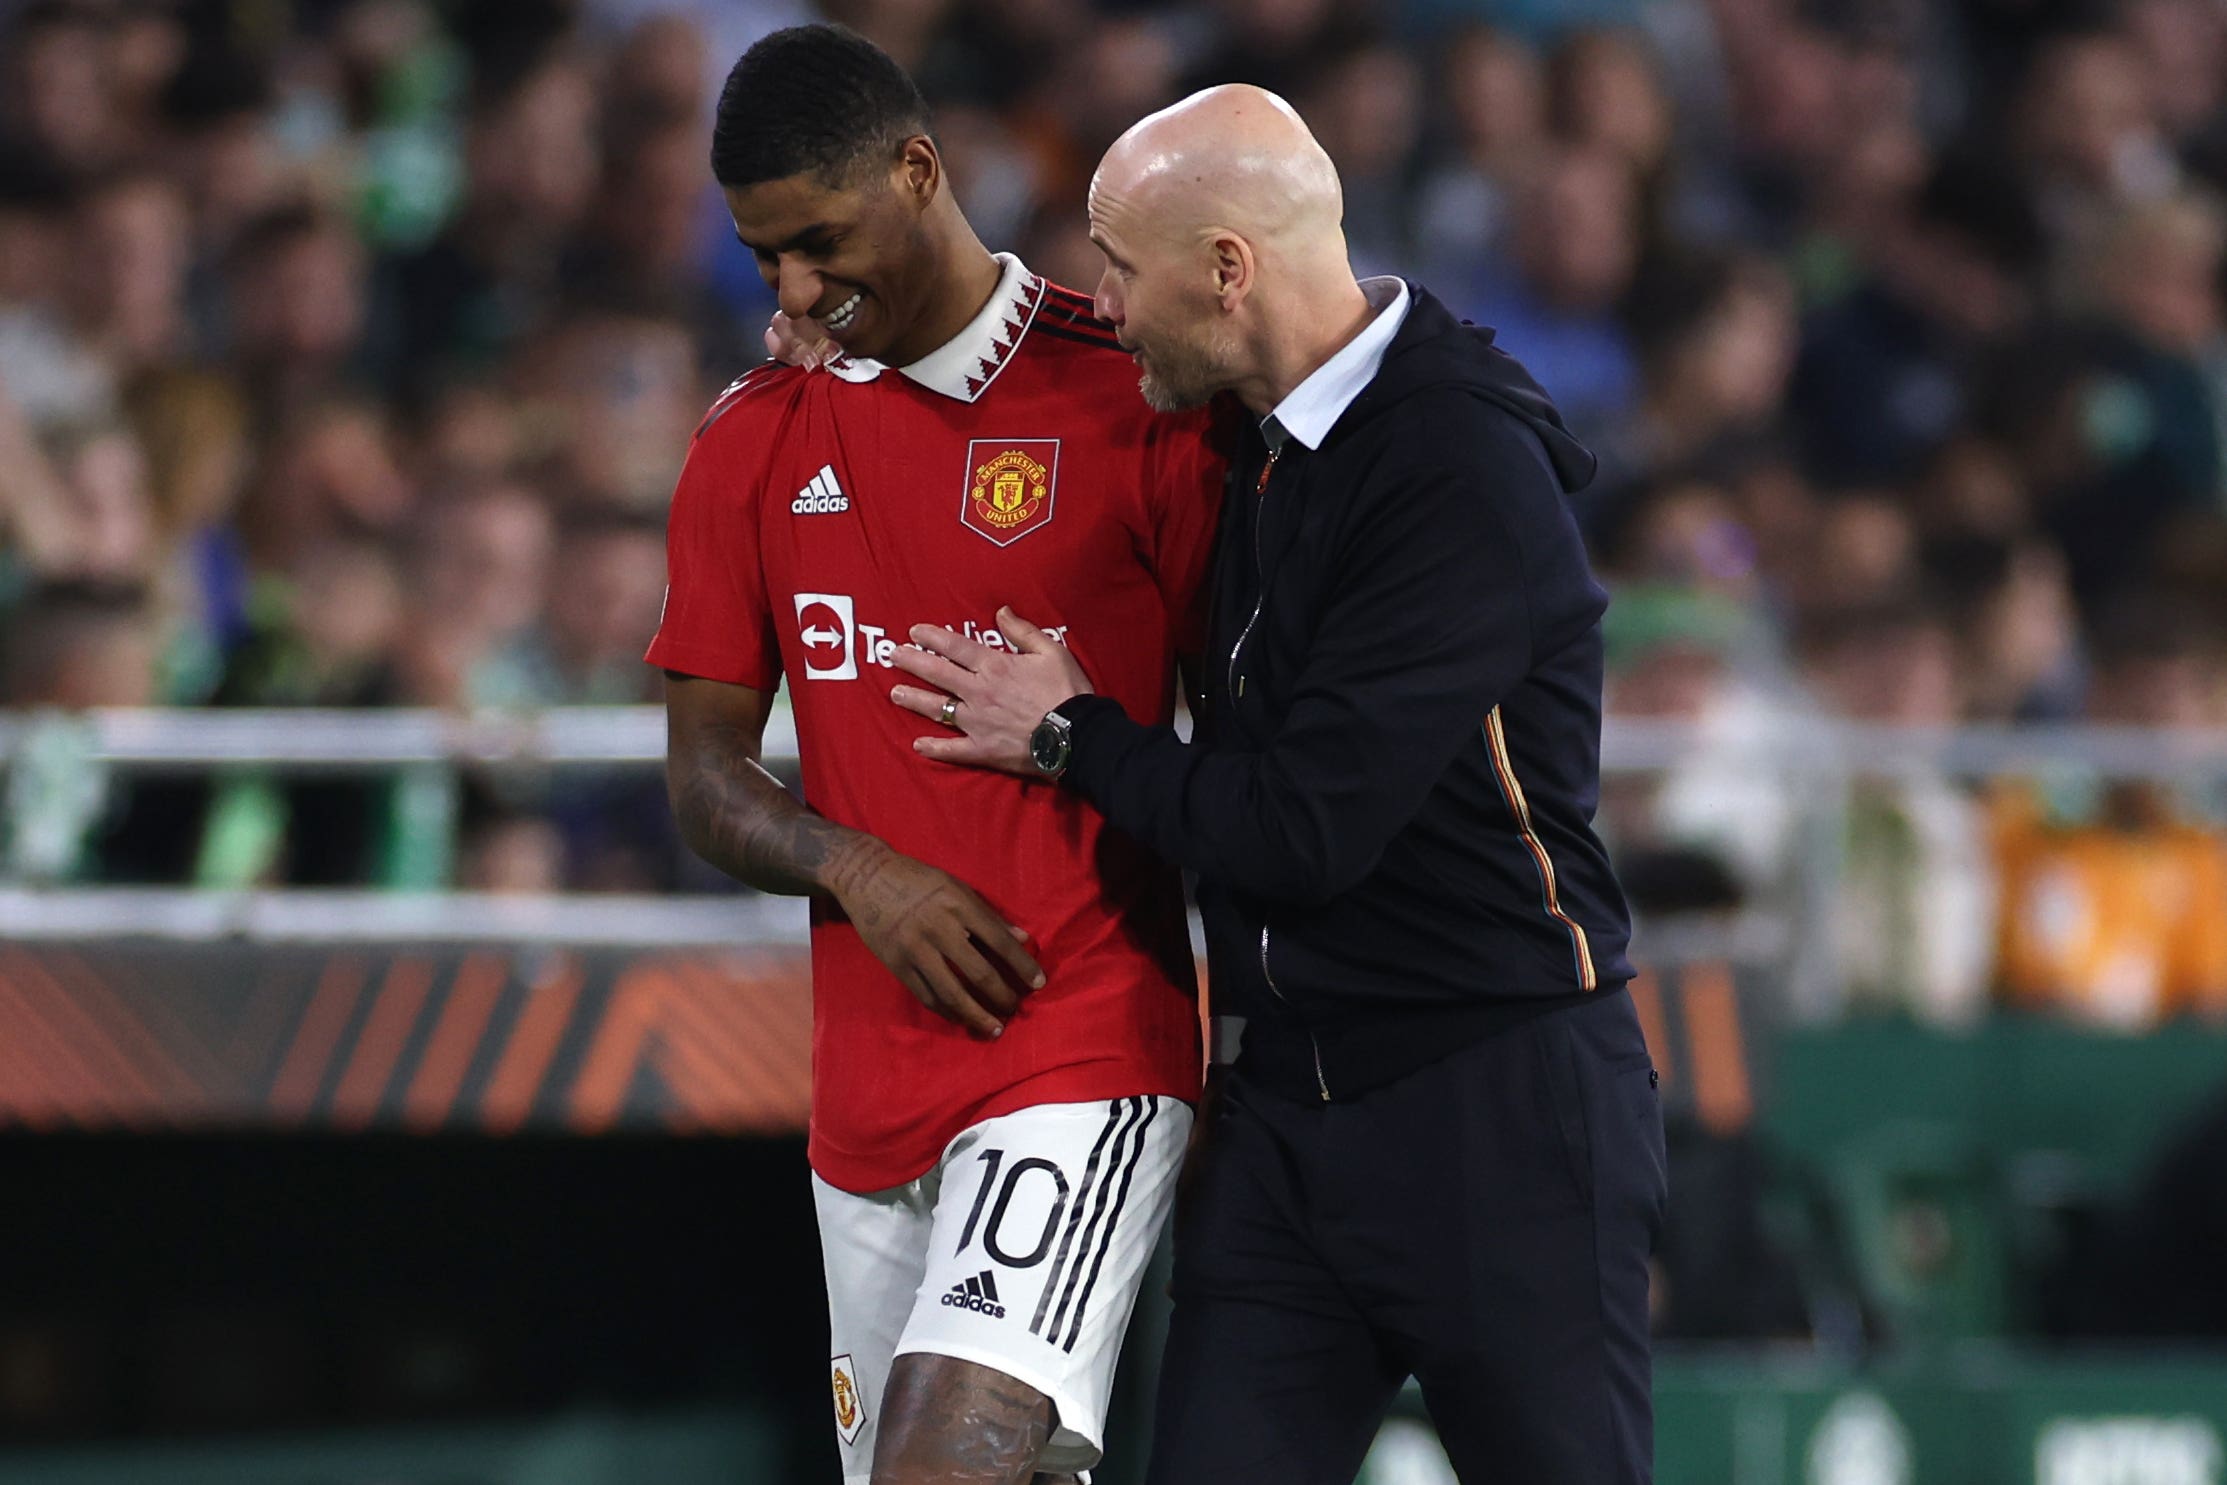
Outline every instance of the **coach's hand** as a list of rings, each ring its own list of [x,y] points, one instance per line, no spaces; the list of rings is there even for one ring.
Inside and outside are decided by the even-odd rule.
[[[1019,987],[1041,988],[1046,975],[1024,947],[1028,933],[1002,919],[978,894],[948,873],[882,847],[843,871],[834,889],[837,900],[867,946],[923,1005],[985,1038],[996,1038],[1019,1006]]]
[[[821,331],[817,324],[809,319],[796,319],[776,310],[764,334],[764,344],[768,356],[780,363],[815,370],[842,355],[840,346]]]
[[[996,620],[1009,649],[995,649],[940,626],[918,625],[909,632],[915,647],[899,647],[894,658],[898,667],[936,688],[935,692],[902,685],[892,690],[891,699],[901,707],[956,729],[960,736],[917,738],[914,750],[938,761],[1007,771],[1026,777],[1039,777],[1028,747],[1033,730],[1055,706],[1093,690],[1081,666],[1064,644],[1004,607]],[[958,703],[946,715],[946,700]]]

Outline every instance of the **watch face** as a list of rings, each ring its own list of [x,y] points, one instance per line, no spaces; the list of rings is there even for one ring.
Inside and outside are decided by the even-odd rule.
[[[1030,746],[1033,763],[1044,773],[1058,773],[1065,765],[1069,749],[1066,733],[1047,720],[1038,724],[1031,734]]]

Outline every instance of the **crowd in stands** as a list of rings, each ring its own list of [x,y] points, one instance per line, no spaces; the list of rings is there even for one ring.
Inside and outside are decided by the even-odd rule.
[[[817,11],[785,0],[295,0],[0,0],[0,707],[191,705],[496,708],[655,701],[659,680],[638,659],[661,602],[663,507],[693,426],[715,391],[754,362],[770,303],[708,177],[708,111],[727,64],[757,33],[822,12],[874,36],[922,79],[957,190],[983,240],[1080,289],[1098,280],[1081,200],[1098,153],[1136,117],[1212,80],[1262,82],[1293,100],[1341,167],[1356,268],[1417,277],[1529,364],[1603,463],[1575,507],[1616,599],[1608,620],[1611,714],[1691,723],[1705,739],[1766,739],[1820,713],[1887,725],[2095,723],[2227,727],[2227,18],[2211,0],[839,0]],[[2002,997],[2128,1028],[2227,1007],[2226,763],[2174,780],[1968,779],[1895,773],[1858,784],[1837,826],[1833,949],[1855,1000],[1958,1023]],[[13,769],[8,868],[60,880],[375,881],[403,808],[386,784],[85,778],[56,750]],[[1647,911],[1777,904],[1819,842],[1801,787],[1706,747],[1664,772],[1613,781],[1603,818]],[[451,881],[491,888],[707,888],[671,837],[653,779],[579,786],[498,778],[469,788]]]

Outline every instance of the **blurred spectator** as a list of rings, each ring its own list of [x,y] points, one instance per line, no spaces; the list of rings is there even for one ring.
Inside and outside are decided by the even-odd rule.
[[[2001,950],[2004,989],[2012,1003],[2120,1030],[2141,1030],[2179,1013],[2227,1016],[2227,838],[2171,788],[2153,781],[2086,782],[2072,778],[2049,790],[2009,792],[2002,801],[1997,847],[2004,883]],[[2148,727],[2218,725],[2202,641],[2168,612],[2137,610],[2121,613],[2100,638],[2088,715],[2097,722]]]
[[[1860,775],[1853,783],[1831,908],[1835,963],[1851,1010],[1896,1012],[1939,1025],[1967,1025],[1985,1012],[1993,971],[1996,887],[1985,814],[1966,792],[1935,772]],[[1922,606],[1873,601],[1816,620],[1804,648],[1804,667],[1811,686],[1836,715],[1864,724],[1947,728],[1962,714],[1960,653],[1955,634],[1944,617]]]
[[[1622,157],[1641,180],[1653,180],[1669,163],[1673,120],[1653,59],[1636,33],[1602,30],[1576,33],[1555,51],[1549,70],[1550,118],[1556,135],[1581,146],[1604,148]]]
[[[419,463],[428,482],[478,483],[497,479],[524,462],[526,446],[525,415],[517,398],[498,388],[482,384],[459,384],[444,389],[427,411],[418,430]]]
[[[15,11],[8,36],[7,66],[0,68],[0,120],[11,143],[65,176],[81,177],[120,162],[132,146],[133,117],[118,107],[116,29],[113,15],[103,8],[61,0],[35,0]]]
[[[248,492],[242,525],[254,562],[263,570],[284,571],[317,539],[336,534],[395,535],[412,513],[417,493],[404,467],[393,424],[382,407],[368,399],[342,398],[291,413],[279,423]]]
[[[2222,103],[2227,101],[2227,15],[2205,0],[2133,0],[2121,7],[2121,25],[2139,55],[2141,75],[2146,79],[2152,115],[2160,128],[2171,140],[2189,141],[2217,123]]]
[[[0,284],[0,369],[14,413],[34,424],[99,417],[112,411],[117,397],[116,374],[95,349],[72,331],[63,307],[61,285],[73,277],[70,191],[60,180],[35,172],[0,182],[0,269],[9,282]]]
[[[129,397],[126,411],[146,458],[157,537],[169,548],[185,611],[180,615],[205,650],[196,660],[197,675],[186,681],[182,701],[205,697],[226,651],[245,636],[249,581],[247,547],[239,531],[238,516],[254,451],[245,399],[226,379],[205,373],[183,372],[142,380]]]
[[[551,893],[563,889],[565,876],[564,839],[554,824],[539,815],[511,808],[487,799],[468,805],[462,825],[456,886],[465,891],[507,895]]]
[[[1596,488],[1580,498],[1588,505],[1613,500],[1627,489],[1695,467],[1774,435],[1798,343],[1792,292],[1782,272],[1762,257],[1715,254],[1662,262],[1633,289],[1626,314],[1640,370],[1639,400],[1627,418],[1610,422],[1594,442],[1604,464]]]
[[[1440,285],[1458,314],[1499,331],[1499,341],[1551,389],[1566,419],[1582,439],[1612,426],[1633,407],[1639,389],[1636,357],[1618,313],[1639,262],[1641,217],[1637,183],[1626,159],[1607,148],[1557,145],[1539,151],[1518,191],[1511,260],[1506,269],[1488,268],[1475,281]]]
[[[619,127],[657,127],[669,124],[702,125],[717,95],[715,76],[722,79],[733,58],[712,56],[699,16],[670,8],[643,15],[622,38],[611,60],[605,83],[605,115]]]
[[[1967,381],[1979,371],[1982,356],[2023,324],[2032,301],[2028,277],[2038,266],[2045,242],[2029,201],[1995,164],[1953,156],[1936,166],[1903,220],[1880,232],[1869,277],[1846,298],[1820,310],[1806,327],[1790,399],[1814,473],[1825,483],[1878,483],[1908,479],[1956,432],[1967,411]]]
[[[400,572],[382,544],[363,536],[323,537],[308,547],[289,569],[282,584],[270,586],[249,637],[234,650],[232,663],[216,697],[220,703],[249,706],[365,706],[393,701],[396,685],[391,662],[403,629],[405,606]]]
[[[1534,52],[1512,38],[1480,25],[1460,30],[1443,48],[1442,86],[1451,130],[1451,158],[1426,178],[1419,195],[1414,229],[1419,276],[1444,290],[1471,271],[1476,260],[1505,256],[1512,215],[1511,194],[1526,161],[1545,138],[1547,123],[1544,72]]]
[[[1605,780],[1602,815],[1616,851],[1688,852],[1720,869],[1744,899],[1768,901],[1783,885],[1797,821],[1792,782],[1756,766],[1756,753],[1782,732],[1789,716],[1775,691],[1738,662],[1755,641],[1751,615],[1725,597],[1676,586],[1619,588],[1607,619],[1608,706],[1614,714],[1636,720],[1684,723],[1694,729],[1692,746],[1659,774]]]
[[[28,593],[12,611],[6,637],[5,691],[8,707],[81,711],[89,708],[149,705],[153,700],[157,642],[146,590],[138,585],[70,578],[41,586]]]
[[[145,463],[136,439],[121,422],[106,421],[89,425],[56,427],[45,439],[45,452],[61,483],[66,537],[59,557],[48,569],[49,575],[101,584],[129,585],[145,583],[154,576],[158,560],[157,531],[148,492]]]
[[[2089,314],[2033,341],[2025,350],[2034,399],[2023,415],[2040,519],[2066,553],[2074,592],[2091,611],[2113,599],[2156,560],[2156,542],[2178,512],[2217,506],[2226,484],[2219,423],[2227,408],[2220,282],[2227,240],[2227,219],[2209,198],[2167,198],[2130,209],[2099,232],[2072,270]]]
[[[187,205],[176,186],[153,172],[135,171],[113,175],[79,197],[63,296],[74,333],[121,379],[168,364],[190,350],[185,315],[185,289],[191,254]]]
[[[2088,671],[2064,562],[2057,549],[2035,539],[1970,542],[1937,566],[1959,594],[1973,663],[1968,714],[1977,719],[2012,721],[2068,720],[2076,714]]]
[[[366,318],[365,257],[355,237],[338,221],[304,207],[292,207],[250,223],[233,249],[229,268],[228,321],[231,331],[230,354],[267,425],[275,425],[295,410],[343,390],[359,351]]]
[[[14,397],[6,380],[0,380],[0,535],[7,543],[0,550],[0,579],[16,579],[26,570],[32,574],[63,569],[71,562],[76,537],[64,486],[40,444],[38,424]]]
[[[1344,196],[1346,237],[1357,274],[1370,275],[1393,272],[1410,258],[1407,212],[1411,164],[1422,134],[1422,70],[1407,53],[1385,43],[1349,52],[1324,67],[1293,100],[1338,168]]]
[[[1730,637],[1753,640],[1753,607],[1761,596],[1755,544],[1728,491],[1699,478],[1665,483],[1649,490],[1620,542],[1607,553],[1620,593],[1628,593],[1640,604],[1655,602],[1667,593],[1703,596],[1723,603],[1682,610],[1676,607],[1662,610],[1662,618],[1679,621],[1672,627],[1700,639],[1711,633],[1706,622],[1722,616]],[[1644,624],[1634,634],[1649,632]]]
[[[454,492],[435,500],[420,520],[408,568],[408,585],[414,599],[397,653],[403,694],[416,705],[461,706],[478,702],[496,658],[507,646],[524,638],[545,603],[553,528],[552,514],[542,493],[521,483],[507,482]]]
[[[1844,492],[1822,508],[1815,531],[1810,566],[1799,591],[1804,611],[1829,613],[1872,607],[1910,596],[1918,580],[1918,544],[1913,522],[1904,503],[1882,492]]]
[[[280,583],[267,587],[250,635],[238,647],[214,700],[222,705],[356,707],[389,704],[399,699],[393,656],[403,628],[404,598],[397,567],[380,544],[361,535],[320,537],[303,550]],[[275,881],[308,886],[346,885],[370,880],[394,784],[375,779],[307,775],[280,783],[251,770],[221,776],[211,790],[197,877],[208,885],[245,886]]]
[[[171,84],[166,102],[168,143],[163,155],[167,171],[183,188],[192,207],[198,249],[207,259],[222,259],[249,225],[299,198],[299,184],[288,169],[272,111],[276,102],[276,87],[262,60],[235,50],[203,50],[189,58]]]
[[[91,708],[147,706],[156,700],[157,633],[145,589],[132,585],[73,580],[36,587],[17,604],[6,627],[0,670],[0,704],[32,713],[29,732],[16,743],[0,798],[0,829],[6,836],[0,864],[10,877],[35,881],[180,879],[190,860],[190,844],[181,850],[158,785],[134,789],[92,757],[88,741],[67,715]],[[134,808],[136,794],[154,802],[154,808]]]
[[[690,437],[703,412],[702,382],[688,330],[672,321],[616,312],[591,311],[564,318],[530,341],[518,359],[517,388],[524,400],[531,458],[538,445],[552,483],[570,497],[644,511],[661,511],[670,494]]]
[[[483,703],[525,707],[542,705],[645,703],[660,699],[656,675],[640,661],[660,618],[665,579],[664,533],[659,523],[589,507],[568,518],[559,528],[550,560],[547,610],[538,625],[490,660],[475,677],[472,699]]]
[[[2076,253],[2085,251],[2122,207],[2161,198],[2176,186],[2180,172],[2144,73],[2142,48],[2118,32],[2097,31],[2067,36],[2049,43],[2035,59],[2015,116],[2019,145],[2038,207],[2056,241]]]
[[[443,376],[483,372],[532,328],[557,298],[564,246],[587,214],[599,168],[593,82],[582,61],[561,50],[548,50],[513,77],[490,78],[474,100],[465,140],[466,190],[457,219],[434,244],[385,265],[381,349],[390,387],[416,393]]]

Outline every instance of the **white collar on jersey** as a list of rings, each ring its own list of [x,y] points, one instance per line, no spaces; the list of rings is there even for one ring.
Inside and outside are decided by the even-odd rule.
[[[1044,299],[1045,284],[1009,252],[993,255],[1002,268],[998,284],[981,310],[957,335],[929,355],[896,370],[915,383],[962,403],[977,401],[1008,362]],[[828,367],[843,381],[871,381],[885,368],[871,360],[843,358]]]

